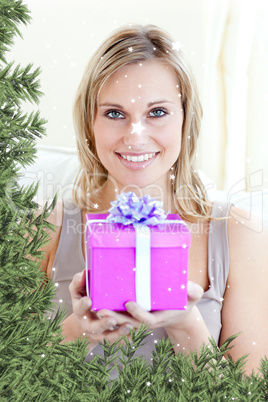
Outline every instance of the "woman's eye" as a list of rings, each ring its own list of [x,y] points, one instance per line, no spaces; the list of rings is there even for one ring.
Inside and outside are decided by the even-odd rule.
[[[149,115],[152,117],[162,117],[166,115],[168,113],[163,109],[154,109],[156,110],[152,110]]]
[[[109,118],[112,119],[120,119],[124,117],[119,111],[115,110],[109,110],[111,111],[107,111],[105,115]]]

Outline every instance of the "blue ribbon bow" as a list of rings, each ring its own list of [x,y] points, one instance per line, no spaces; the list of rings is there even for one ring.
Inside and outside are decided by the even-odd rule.
[[[165,221],[167,215],[161,207],[162,206],[162,202],[150,197],[149,195],[145,195],[144,197],[138,198],[134,192],[129,192],[127,193],[123,193],[118,195],[117,200],[111,202],[112,207],[109,210],[110,214],[107,218],[108,222],[121,223],[127,225],[131,224],[140,223],[144,225],[155,225]]]

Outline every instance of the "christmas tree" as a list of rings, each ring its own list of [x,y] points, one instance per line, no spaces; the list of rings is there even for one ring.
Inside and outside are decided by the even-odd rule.
[[[38,205],[33,201],[38,189],[36,185],[21,188],[18,183],[20,166],[25,167],[32,163],[35,157],[35,139],[45,133],[45,120],[40,117],[39,112],[28,114],[23,113],[21,106],[23,102],[37,103],[41,94],[38,79],[40,71],[30,64],[23,68],[19,65],[7,62],[5,56],[13,42],[15,35],[21,35],[17,25],[28,23],[30,19],[29,12],[21,1],[1,0],[0,7],[0,143],[1,149],[0,160],[0,316],[0,400],[36,400],[43,395],[54,395],[57,400],[58,391],[49,382],[55,375],[55,371],[65,373],[71,355],[71,361],[78,359],[76,349],[68,348],[58,344],[62,340],[60,324],[64,316],[62,312],[57,312],[53,320],[49,320],[49,312],[52,311],[54,288],[53,284],[48,282],[40,268],[42,253],[39,251],[49,239],[49,230],[54,230],[46,220],[55,204],[55,198],[50,205],[46,204],[42,212],[38,213]],[[85,348],[85,342],[79,350],[79,361],[83,361],[81,353]]]
[[[141,345],[148,332],[146,326],[141,326],[137,332],[131,330],[131,342],[125,337],[125,345],[120,344],[120,339],[111,346],[107,341],[102,345],[104,357],[94,356],[92,360],[85,362],[88,346],[85,338],[66,344],[60,344],[63,339],[60,325],[65,315],[64,311],[57,311],[52,319],[49,314],[53,309],[54,285],[45,276],[39,266],[43,256],[40,250],[49,240],[49,234],[54,228],[46,221],[56,202],[56,198],[40,212],[34,198],[37,192],[37,186],[21,187],[18,183],[20,166],[29,166],[35,158],[35,139],[45,134],[45,121],[38,113],[24,114],[21,107],[25,101],[37,103],[41,95],[38,78],[41,71],[30,64],[24,67],[7,62],[5,56],[13,42],[15,35],[21,35],[18,26],[30,22],[29,9],[19,0],[0,0],[0,156],[0,289],[0,401],[169,401],[253,401],[268,400],[268,363],[266,357],[261,363],[262,378],[254,375],[243,377],[243,358],[236,363],[222,359],[233,337],[220,349],[211,341],[211,345],[190,356],[174,355],[170,340],[156,342],[151,365],[141,357],[134,357],[134,353]],[[118,379],[112,380],[109,375],[111,370],[110,363],[119,358],[124,368],[118,371]]]

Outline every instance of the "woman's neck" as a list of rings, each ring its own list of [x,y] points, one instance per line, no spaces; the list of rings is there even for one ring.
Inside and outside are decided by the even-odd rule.
[[[165,212],[172,213],[177,213],[176,207],[173,199],[171,186],[161,186],[153,184],[145,188],[138,188],[134,186],[130,186],[122,188],[119,186],[110,185],[107,181],[102,187],[95,191],[95,194],[92,194],[91,200],[94,207],[94,212],[99,213],[107,213],[111,206],[111,202],[116,200],[118,195],[122,192],[128,192],[132,191],[140,198],[147,194],[156,199],[162,202],[162,207]]]

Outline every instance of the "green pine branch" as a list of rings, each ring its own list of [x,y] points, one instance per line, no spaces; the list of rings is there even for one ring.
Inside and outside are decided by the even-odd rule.
[[[10,48],[14,42],[14,36],[18,35],[22,36],[18,26],[21,23],[25,25],[30,22],[31,17],[29,11],[23,4],[22,0],[1,0],[0,7],[0,60],[6,63],[5,54]]]
[[[40,85],[39,79],[37,79],[40,74],[40,68],[35,69],[34,71],[30,71],[34,65],[30,64],[23,68],[18,64],[12,72],[13,63],[9,63],[0,73],[0,81],[1,83],[0,87],[1,91],[0,106],[4,105],[4,99],[6,103],[12,100],[18,107],[21,101],[28,101],[34,103],[39,103],[39,98],[43,93],[39,91]]]

